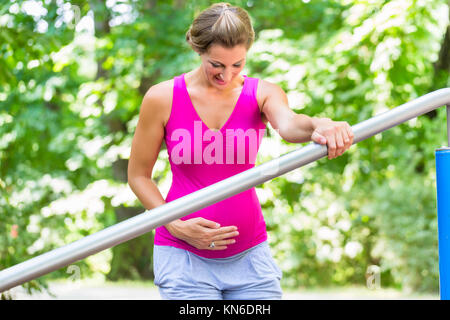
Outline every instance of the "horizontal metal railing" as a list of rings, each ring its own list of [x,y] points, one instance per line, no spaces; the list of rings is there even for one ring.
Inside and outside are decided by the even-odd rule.
[[[11,288],[68,265],[81,259],[139,236],[163,225],[237,194],[326,156],[327,152],[327,146],[314,143],[310,144],[288,153],[276,159],[267,162],[236,175],[150,210],[74,242],[35,257],[4,270],[0,271],[0,292]],[[354,144],[399,124],[429,112],[439,107],[450,104],[450,88],[445,88],[430,93],[353,126]]]

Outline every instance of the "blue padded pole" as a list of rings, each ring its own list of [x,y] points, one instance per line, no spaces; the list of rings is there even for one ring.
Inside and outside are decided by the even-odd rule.
[[[438,228],[439,260],[439,273],[440,295],[441,300],[450,300],[450,105],[447,105],[447,129],[448,147],[438,148],[435,153],[436,159],[436,172],[437,194]]]
[[[450,300],[450,148],[442,148],[436,150],[436,164],[437,198],[438,220],[438,233],[439,255],[439,272],[440,294],[440,298],[443,300]]]

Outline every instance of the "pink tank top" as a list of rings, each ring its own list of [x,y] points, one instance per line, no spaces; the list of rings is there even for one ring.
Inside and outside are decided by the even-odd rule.
[[[254,167],[259,147],[266,130],[266,126],[262,120],[256,98],[258,79],[244,76],[244,85],[233,111],[223,127],[218,130],[210,130],[197,113],[193,105],[186,87],[184,73],[174,78],[173,99],[171,113],[165,128],[165,141],[172,173],[172,184],[165,200],[167,202],[171,201]],[[166,245],[184,249],[206,258],[223,258],[231,256],[253,247],[267,239],[266,226],[259,201],[254,187],[243,192],[181,218],[183,220],[200,217],[216,222],[223,226],[236,225],[240,234],[234,238],[236,242],[227,246],[226,250],[200,250],[179,239],[172,236],[164,226],[156,228],[154,243],[158,245]]]

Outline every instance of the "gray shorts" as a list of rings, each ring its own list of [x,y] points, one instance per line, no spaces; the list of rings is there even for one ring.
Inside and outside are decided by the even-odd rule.
[[[154,245],[153,260],[155,279],[155,283],[158,287],[162,299],[208,300],[213,299],[241,300],[266,299],[281,299],[282,293],[280,282],[282,273],[272,257],[268,243],[265,241],[247,250],[228,258],[212,259],[204,258],[185,250],[170,246]]]

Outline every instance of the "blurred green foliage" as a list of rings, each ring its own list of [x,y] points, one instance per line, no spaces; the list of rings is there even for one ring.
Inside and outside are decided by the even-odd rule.
[[[0,270],[107,227],[127,217],[144,210],[126,183],[127,160],[142,98],[150,86],[197,67],[199,60],[185,42],[184,35],[194,16],[213,2],[204,0],[192,2],[180,0],[168,1],[41,1],[11,1],[0,6]],[[365,284],[369,265],[381,267],[381,287],[393,286],[423,291],[437,291],[438,285],[437,229],[435,190],[434,149],[445,144],[445,111],[437,110],[358,143],[342,156],[331,161],[323,159],[257,187],[269,231],[269,240],[276,259],[284,272],[283,286],[295,288],[300,286]],[[249,53],[244,74],[277,83],[286,91],[291,106],[296,112],[355,124],[438,88],[450,86],[448,54],[442,51],[449,17],[448,2],[441,0],[400,0],[384,1],[342,0],[280,1],[231,1],[251,14],[257,38]],[[77,262],[83,277],[101,273],[112,279],[151,277],[151,240],[151,234]],[[257,157],[259,164],[300,146],[283,142],[270,128]],[[165,196],[172,181],[166,151],[163,147],[152,176]],[[67,276],[66,268],[24,285],[30,292],[41,289],[51,277]],[[78,11],[80,19],[74,24]]]

